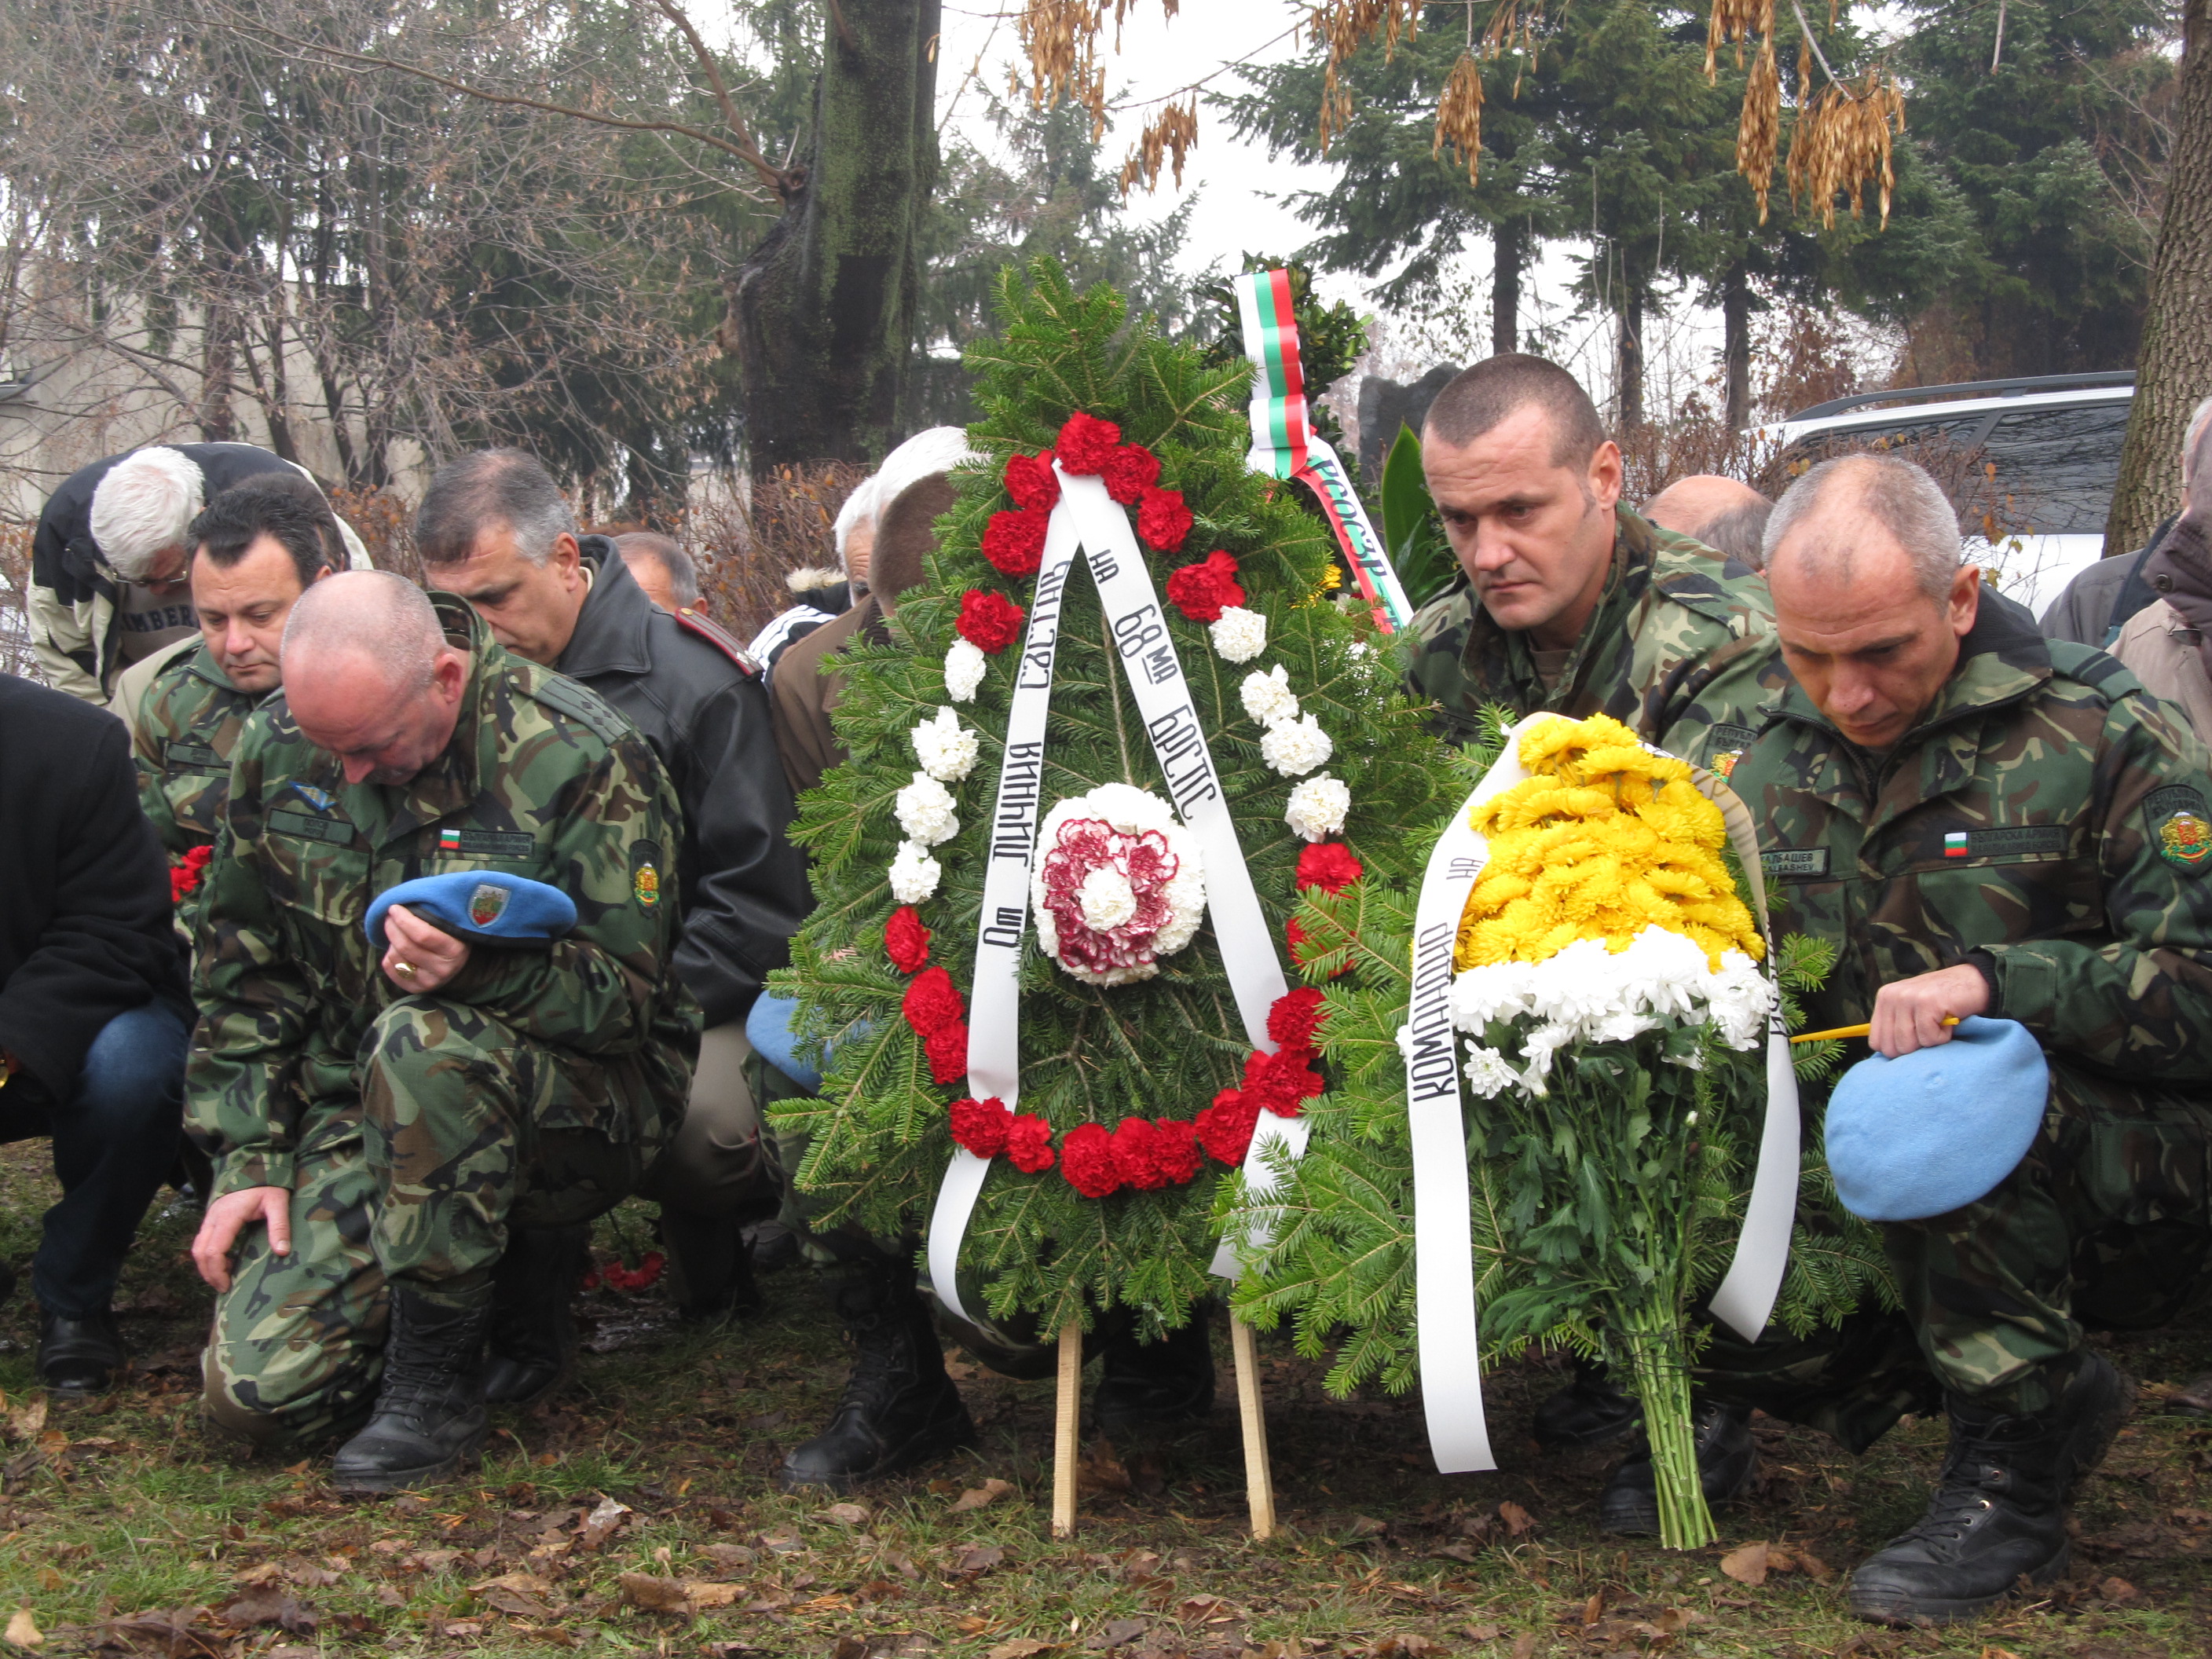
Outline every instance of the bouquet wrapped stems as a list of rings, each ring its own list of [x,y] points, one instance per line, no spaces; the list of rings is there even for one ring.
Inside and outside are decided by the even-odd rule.
[[[1631,1358],[1633,1391],[1642,1404],[1655,1478],[1662,1547],[1673,1549],[1694,1549],[1713,1541],[1717,1534],[1704,1495],[1698,1467],[1686,1354],[1679,1315],[1673,1307],[1657,1300],[1622,1310],[1622,1340]]]

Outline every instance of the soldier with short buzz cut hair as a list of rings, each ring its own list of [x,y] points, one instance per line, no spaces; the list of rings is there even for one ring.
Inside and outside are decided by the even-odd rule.
[[[1494,703],[1525,714],[1546,708],[1577,719],[1601,713],[1620,720],[1648,740],[1693,762],[1721,767],[1751,738],[1764,696],[1771,608],[1754,574],[1686,537],[1659,528],[1620,504],[1623,463],[1586,392],[1565,369],[1536,356],[1509,352],[1477,363],[1444,386],[1426,414],[1422,453],[1427,483],[1462,572],[1458,582],[1415,615],[1408,695],[1436,703],[1443,735],[1464,743],[1479,734],[1480,710]]]
[[[1951,1449],[1923,1521],[1858,1567],[1850,1589],[1853,1609],[1881,1623],[1917,1624],[1965,1617],[2065,1567],[2069,1496],[2104,1454],[2126,1408],[2123,1381],[2084,1341],[2084,1326],[2144,1328],[2178,1313],[2212,1263],[2212,820],[2205,748],[2117,661],[2088,647],[2044,639],[2023,608],[1982,589],[1942,490],[1920,469],[1897,459],[1855,455],[1815,467],[1783,497],[1766,532],[1780,656],[1794,681],[1730,780],[1758,822],[1776,932],[1809,934],[1838,947],[1835,970],[1806,1009],[1814,1028],[1869,1023],[1871,1048],[1893,1058],[1953,1042],[1951,1022],[1978,1015],[2019,1023],[2047,1059],[2050,1084],[2018,1101],[2026,1156],[1984,1195],[1932,1215],[1903,1206],[1880,1224],[1906,1317],[1948,1412]],[[1782,1415],[1803,1415],[1760,1391],[1759,1356],[1715,1344],[1701,1363],[1703,1382]],[[1838,1355],[1829,1381],[1845,1391],[1857,1362]]]
[[[386,572],[329,577],[295,605],[283,642],[283,694],[253,711],[233,758],[223,854],[210,866],[194,994],[202,1012],[187,1078],[187,1127],[216,1164],[213,1191],[192,1254],[218,1298],[205,1367],[205,1409],[215,1425],[259,1445],[297,1443],[356,1428],[333,1469],[340,1491],[382,1492],[447,1477],[475,1455],[487,1431],[481,1365],[495,1277],[510,1230],[583,1224],[627,1196],[676,1126],[698,1043],[699,1011],[672,969],[679,807],[657,756],[632,726],[584,687],[504,651],[466,605]],[[455,914],[371,902],[398,884],[444,875],[465,895]]]

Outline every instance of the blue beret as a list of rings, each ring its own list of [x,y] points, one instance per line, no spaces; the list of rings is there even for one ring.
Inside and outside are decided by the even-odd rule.
[[[2050,1071],[2039,1042],[2016,1021],[1976,1017],[1962,1020],[1950,1042],[1892,1059],[1877,1054],[1852,1066],[1838,1083],[1828,1106],[1826,1127],[1826,1156],[1843,1204],[1855,1215],[1875,1223],[1914,1220],[1941,1215],[1982,1199],[2008,1176],[2026,1155],[2045,1116]]]
[[[746,1035],[753,1048],[763,1058],[808,1093],[817,1093],[823,1076],[812,1060],[801,1058],[791,1024],[799,1007],[798,1000],[780,996],[764,990],[755,1000],[746,1019]]]
[[[577,923],[577,907],[565,893],[550,884],[497,871],[457,871],[404,882],[384,891],[371,903],[364,926],[370,940],[380,948],[386,945],[383,923],[385,914],[394,902],[406,905],[413,914],[438,923],[463,938],[508,945],[544,944],[566,935]]]

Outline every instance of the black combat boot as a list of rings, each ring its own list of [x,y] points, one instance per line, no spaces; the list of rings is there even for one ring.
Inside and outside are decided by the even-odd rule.
[[[81,1319],[58,1314],[41,1304],[39,1312],[40,1337],[36,1359],[37,1376],[46,1387],[65,1397],[85,1397],[106,1392],[125,1362],[125,1352],[112,1313],[106,1308]]]
[[[1568,1449],[1599,1446],[1626,1437],[1637,1428],[1641,1419],[1641,1405],[1613,1387],[1603,1365],[1577,1355],[1573,1358],[1574,1381],[1541,1401],[1532,1417],[1531,1430],[1538,1443],[1547,1449]]]
[[[750,1252],[740,1218],[735,1215],[700,1216],[663,1206],[659,1224],[660,1237],[669,1254],[672,1291],[681,1319],[688,1323],[710,1323],[726,1320],[750,1318],[762,1311],[763,1304],[755,1279]]]
[[[918,1292],[911,1264],[872,1261],[854,1265],[837,1297],[838,1310],[857,1352],[847,1388],[826,1430],[787,1455],[779,1480],[787,1490],[812,1486],[842,1491],[974,1442],[975,1428],[956,1387],[945,1372],[931,1318]]]
[[[1850,1606],[1863,1619],[1893,1626],[1939,1624],[1969,1617],[2002,1599],[2022,1583],[2045,1583],[2065,1571],[2070,1555],[2065,1506],[2078,1482],[2101,1461],[2127,1412],[2133,1391],[2103,1358],[2091,1354],[2080,1364],[2053,1410],[2035,1416],[2009,1416],[1977,1407],[1961,1395],[1949,1397],[1950,1445],[1926,1512],[1917,1526],[1860,1565],[1850,1582]]]
[[[1758,1469],[1758,1447],[1750,1429],[1748,1411],[1711,1401],[1697,1405],[1692,1422],[1701,1487],[1708,1506],[1716,1506],[1741,1494],[1750,1484]],[[1599,1525],[1603,1531],[1624,1535],[1657,1535],[1661,1530],[1656,1479],[1649,1443],[1639,1433],[1639,1447],[1612,1473],[1601,1497]]]
[[[417,1292],[394,1284],[391,1294],[391,1316],[380,1392],[369,1422],[338,1450],[333,1465],[333,1482],[341,1494],[376,1494],[426,1486],[453,1477],[477,1455],[488,1432],[488,1413],[483,1397],[482,1352],[491,1311],[489,1299],[477,1307],[456,1308],[429,1301]]]
[[[1166,1427],[1205,1419],[1212,1407],[1215,1391],[1215,1367],[1205,1304],[1200,1303],[1188,1322],[1155,1343],[1140,1343],[1127,1330],[1108,1340],[1103,1348],[1102,1377],[1093,1399],[1097,1430],[1111,1439],[1137,1430]]]
[[[568,1376],[579,1345],[571,1307],[589,1258],[590,1227],[582,1224],[568,1226],[511,1230],[507,1249],[494,1273],[483,1396],[488,1403],[527,1406],[548,1396]]]

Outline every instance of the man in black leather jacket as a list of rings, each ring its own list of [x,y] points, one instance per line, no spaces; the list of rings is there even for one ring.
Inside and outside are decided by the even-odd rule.
[[[416,538],[428,585],[468,599],[505,647],[586,684],[640,729],[670,768],[685,812],[677,867],[683,936],[676,954],[677,972],[703,1007],[707,1029],[684,1125],[641,1189],[662,1204],[662,1231],[679,1278],[678,1300],[688,1317],[709,1318],[749,1310],[757,1302],[738,1224],[775,1181],[761,1154],[758,1111],[745,1082],[744,1018],[769,971],[788,962],[788,941],[812,905],[803,859],[784,837],[794,808],[777,756],[760,674],[736,642],[708,619],[656,608],[606,537],[583,536],[556,483],[532,456],[497,448],[460,457],[439,471],[416,518]],[[487,1394],[495,1400],[529,1401],[551,1389],[568,1357],[568,1297],[582,1269],[583,1237],[518,1238],[501,1271],[508,1314],[495,1321]]]

